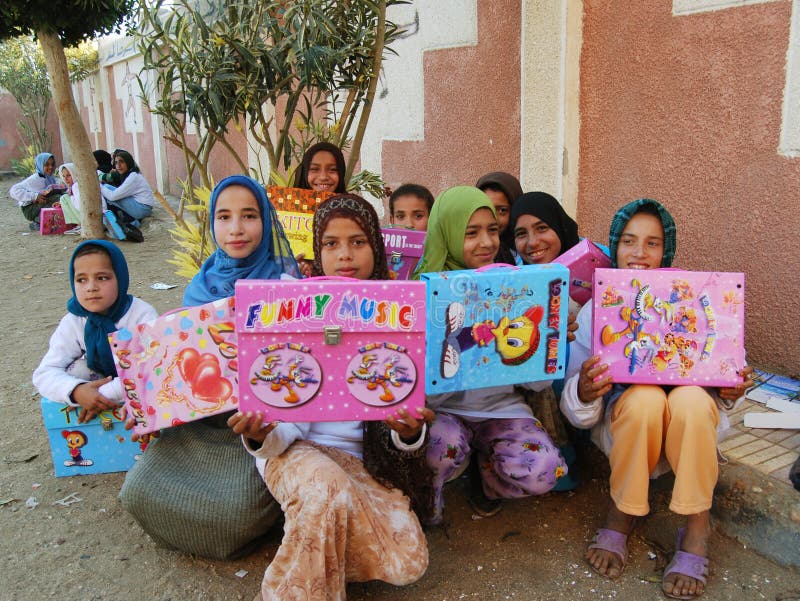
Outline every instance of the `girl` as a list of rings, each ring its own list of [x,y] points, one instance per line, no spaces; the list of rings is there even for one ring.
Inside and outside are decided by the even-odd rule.
[[[389,197],[389,203],[390,223],[392,227],[408,228],[420,231],[426,231],[430,212],[434,202],[433,196],[427,188],[417,184],[410,183],[402,185],[391,193]]]
[[[62,180],[67,187],[67,192],[60,197],[60,203],[66,224],[79,224],[74,228],[64,233],[73,234],[80,234],[81,230],[80,225],[81,221],[80,212],[80,197],[77,183],[73,178],[74,168],[74,163],[65,163],[60,166],[57,171]]]
[[[113,244],[103,240],[88,240],[79,244],[73,253],[69,266],[70,282],[73,295],[67,303],[68,314],[62,318],[50,341],[48,351],[33,374],[33,384],[44,398],[81,408],[78,418],[79,423],[86,423],[104,410],[116,408],[123,401],[123,391],[117,375],[107,335],[123,327],[133,330],[138,324],[155,319],[158,315],[153,307],[140,299],[128,294],[129,276],[124,254]]]
[[[424,495],[429,482],[424,466],[426,423],[434,417],[430,409],[418,409],[420,417],[413,417],[404,410],[383,422],[262,423],[262,412],[237,413],[228,421],[234,432],[242,434],[245,446],[255,456],[259,471],[285,513],[284,539],[266,571],[258,600],[344,600],[347,581],[383,580],[399,586],[419,580],[428,565],[427,543],[417,518],[410,510],[409,501],[400,490],[390,488],[404,480],[406,489],[424,505]],[[368,202],[355,195],[337,195],[323,202],[315,212],[313,275],[341,276],[377,280],[388,279],[388,269],[377,214]],[[394,469],[394,475],[377,469],[376,462]],[[392,436],[380,436],[388,431]]]
[[[42,208],[52,207],[57,201],[66,188],[59,184],[53,174],[56,166],[55,157],[49,153],[40,153],[35,158],[35,164],[36,172],[24,180],[13,185],[9,191],[9,196],[16,201],[26,219],[30,222],[29,225],[31,230],[38,230],[40,212]]]
[[[578,428],[592,428],[592,438],[609,457],[611,469],[610,484],[611,500],[605,526],[599,529],[586,554],[591,567],[603,576],[614,579],[621,574],[627,559],[627,538],[633,528],[635,517],[649,513],[648,496],[649,479],[671,469],[676,473],[670,510],[686,517],[686,527],[679,530],[676,553],[663,575],[663,591],[668,597],[690,599],[702,594],[708,573],[707,544],[710,532],[709,511],[718,474],[716,443],[718,432],[728,428],[727,418],[719,409],[729,409],[752,383],[749,366],[740,371],[743,382],[734,388],[707,389],[696,386],[614,385],[599,356],[590,356],[592,306],[587,302],[578,315],[579,328],[571,349],[561,407],[570,422]],[[652,269],[671,266],[676,246],[676,228],[673,218],[663,206],[654,200],[640,199],[626,205],[616,213],[611,224],[609,242],[613,266],[626,269]]]
[[[440,523],[443,518],[443,485],[469,463],[470,454],[475,453],[477,459],[471,472],[470,503],[479,515],[490,516],[500,510],[501,499],[543,494],[552,489],[559,478],[566,474],[566,465],[557,448],[525,402],[522,394],[510,385],[437,395],[428,398],[428,405],[437,410],[437,419],[433,425],[427,459],[434,472],[435,511],[430,523]],[[493,263],[499,244],[499,228],[492,203],[486,195],[476,188],[462,186],[448,189],[434,203],[428,227],[423,256],[415,275],[425,272],[478,268]],[[522,387],[541,391],[552,382],[534,382]]]
[[[123,505],[154,540],[172,548],[211,558],[228,558],[245,551],[246,545],[266,532],[279,517],[279,508],[264,488],[250,458],[235,435],[225,425],[230,414],[222,414],[168,429],[152,442],[140,460],[127,475],[120,496]],[[277,279],[284,274],[298,276],[297,266],[280,223],[263,187],[249,177],[237,175],[222,180],[213,190],[210,201],[211,230],[217,249],[205,262],[185,291],[183,305],[194,306],[233,295],[237,279]]]
[[[120,209],[131,218],[132,224],[138,227],[137,222],[151,215],[155,199],[152,189],[146,179],[141,175],[140,170],[130,153],[121,150],[115,152],[114,165],[120,179],[117,187],[107,184],[101,185],[101,192],[108,205]]]
[[[345,179],[346,169],[345,159],[341,150],[333,144],[326,142],[320,142],[308,148],[304,155],[299,169],[296,174],[294,186],[298,188],[332,192],[343,194],[347,192]]]
[[[500,248],[495,262],[514,264],[519,264],[518,256],[514,251],[514,244],[513,233],[509,226],[511,210],[515,202],[523,193],[519,181],[511,174],[504,172],[492,172],[481,177],[476,184],[477,188],[483,191],[490,199],[494,207],[500,229]]]

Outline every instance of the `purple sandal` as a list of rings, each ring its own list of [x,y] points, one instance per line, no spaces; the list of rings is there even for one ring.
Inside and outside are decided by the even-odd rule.
[[[598,549],[610,552],[618,556],[620,560],[621,564],[619,576],[615,576],[614,578],[621,576],[627,561],[628,552],[627,547],[627,541],[628,535],[612,529],[600,528],[597,531],[588,549]],[[612,578],[607,575],[599,572],[592,566],[594,571],[607,578]]]
[[[669,593],[663,590],[666,577],[674,573],[680,574],[694,579],[700,582],[705,586],[707,581],[709,560],[705,557],[681,550],[682,543],[685,532],[685,528],[680,528],[678,532],[675,555],[665,569],[662,578],[662,590],[667,597],[684,600],[693,599],[701,595],[680,595]]]

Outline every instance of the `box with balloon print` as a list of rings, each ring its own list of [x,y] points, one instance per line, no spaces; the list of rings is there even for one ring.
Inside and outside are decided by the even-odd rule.
[[[378,281],[322,277],[291,282],[277,281],[240,280],[236,285],[236,327],[239,344],[240,377],[239,382],[240,403],[242,411],[261,411],[267,421],[309,422],[382,419],[401,408],[412,409],[424,406],[425,286],[420,282]]]
[[[138,433],[147,433],[236,409],[238,405],[237,396],[237,347],[234,329],[234,298],[230,297],[195,307],[183,308],[166,314],[151,322],[138,325],[134,331],[123,329],[112,334],[109,338],[118,373],[124,387],[126,408],[135,419],[134,430]]]
[[[78,423],[79,408],[42,398],[41,407],[44,424],[47,430],[56,477],[128,471],[134,465],[144,446],[130,441],[131,433],[125,429],[125,410],[121,405],[118,409],[104,411],[86,423]]]

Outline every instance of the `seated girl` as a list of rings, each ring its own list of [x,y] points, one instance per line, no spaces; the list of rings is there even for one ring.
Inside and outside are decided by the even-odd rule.
[[[127,151],[115,151],[115,169],[119,177],[119,184],[115,187],[108,184],[101,185],[101,193],[108,206],[120,209],[137,225],[136,221],[140,221],[152,214],[152,210],[155,200],[152,189],[146,179],[141,175],[140,170],[132,156]]]
[[[65,190],[65,186],[59,183],[54,176],[55,166],[55,157],[49,153],[40,153],[35,158],[36,173],[13,185],[9,191],[9,196],[16,201],[26,219],[30,222],[30,229],[34,230],[39,228],[40,214],[41,209],[51,207],[57,202]]]
[[[512,208],[517,198],[523,194],[521,186],[517,178],[507,172],[492,172],[481,177],[476,184],[477,188],[484,192],[490,199],[495,209],[498,223],[500,227],[500,248],[495,262],[513,264],[519,264],[517,255],[514,246],[513,232],[509,226]]]

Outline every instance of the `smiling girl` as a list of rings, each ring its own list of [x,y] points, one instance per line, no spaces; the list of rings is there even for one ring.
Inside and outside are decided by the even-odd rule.
[[[298,188],[339,193],[346,193],[345,171],[346,167],[345,160],[341,150],[333,144],[326,142],[321,142],[311,146],[304,154],[300,168],[296,173],[294,186]]]
[[[54,155],[45,152],[37,155],[35,161],[36,172],[24,180],[13,185],[9,191],[9,196],[16,201],[26,219],[30,222],[31,229],[39,229],[39,218],[41,209],[53,206],[58,200],[60,195],[65,191],[65,186],[59,184],[54,176],[56,164]]]

